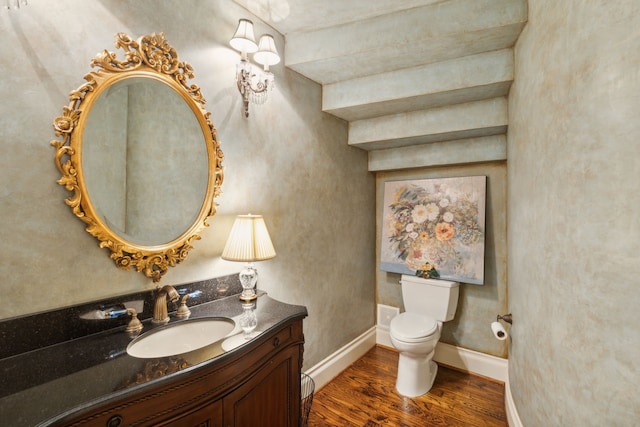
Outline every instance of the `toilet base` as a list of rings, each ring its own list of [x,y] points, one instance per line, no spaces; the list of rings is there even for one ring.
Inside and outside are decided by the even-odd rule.
[[[418,358],[411,354],[404,353],[400,353],[399,357],[396,387],[397,391],[402,395],[408,397],[415,397],[420,396],[428,392],[432,387],[437,373],[438,365],[432,360],[433,352],[429,356],[420,355]]]

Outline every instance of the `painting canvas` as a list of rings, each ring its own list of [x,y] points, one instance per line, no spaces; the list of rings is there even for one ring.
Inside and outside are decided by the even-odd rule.
[[[481,176],[400,181],[390,181],[385,183],[380,267],[384,271],[484,285],[485,208],[486,198],[486,176]]]

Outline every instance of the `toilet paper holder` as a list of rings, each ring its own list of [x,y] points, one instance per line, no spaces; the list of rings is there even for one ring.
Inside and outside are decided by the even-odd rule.
[[[513,320],[512,315],[510,312],[509,314],[501,315],[497,315],[497,317],[496,321],[500,321],[501,320],[507,323],[512,324],[513,324]]]

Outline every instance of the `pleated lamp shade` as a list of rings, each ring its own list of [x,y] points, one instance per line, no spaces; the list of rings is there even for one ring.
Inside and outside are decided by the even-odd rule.
[[[223,259],[231,261],[239,261],[250,262],[266,260],[275,257],[276,253],[271,240],[262,215],[250,215],[238,215],[236,218],[222,254]]]

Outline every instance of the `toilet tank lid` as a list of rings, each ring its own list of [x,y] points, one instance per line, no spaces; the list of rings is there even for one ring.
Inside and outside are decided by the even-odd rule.
[[[437,329],[437,321],[433,318],[415,313],[405,312],[391,319],[390,328],[395,336],[401,339],[408,339],[408,340],[426,337],[432,335]]]
[[[401,280],[404,281],[423,284],[428,284],[433,286],[437,286],[451,288],[457,287],[461,284],[458,282],[450,281],[439,279],[428,279],[416,276],[404,275],[403,273]]]

